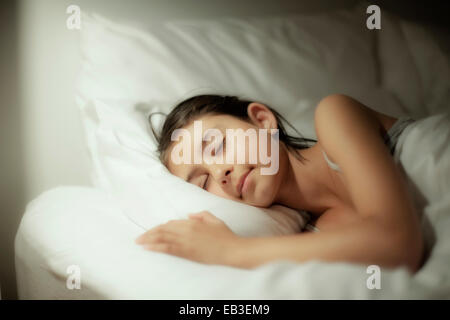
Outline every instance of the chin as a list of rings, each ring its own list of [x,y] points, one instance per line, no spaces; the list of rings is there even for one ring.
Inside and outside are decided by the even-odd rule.
[[[245,199],[245,202],[249,204],[254,206],[267,208],[271,206],[275,200],[276,190],[277,185],[275,176],[265,176],[258,174],[254,182],[254,187],[250,190],[248,199]]]

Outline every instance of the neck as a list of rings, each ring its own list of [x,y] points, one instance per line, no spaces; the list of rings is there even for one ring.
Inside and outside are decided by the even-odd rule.
[[[295,209],[308,211],[313,213],[320,214],[329,208],[334,207],[340,202],[334,189],[334,185],[329,173],[329,169],[322,157],[320,146],[317,142],[314,146],[306,149],[299,150],[302,157],[307,159],[302,162],[294,156],[291,152],[287,152],[288,156],[287,162],[287,169],[284,175],[284,179],[277,196],[275,202]]]

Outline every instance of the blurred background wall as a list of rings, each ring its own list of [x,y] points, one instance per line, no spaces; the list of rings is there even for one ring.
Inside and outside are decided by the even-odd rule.
[[[19,105],[18,78],[18,40],[17,5],[13,0],[8,0],[2,3],[0,14],[0,39],[1,43],[0,58],[0,95],[1,99],[0,114],[0,239],[0,277],[1,295],[3,299],[15,297],[15,277],[13,255],[13,239],[19,223],[25,200],[24,189],[24,177],[23,168],[25,167],[22,149],[23,132],[21,124],[21,111]]]
[[[17,297],[14,263],[14,237],[27,203],[43,192],[59,185],[89,185],[89,160],[87,150],[84,146],[82,128],[74,98],[75,82],[80,60],[77,31],[66,29],[67,7],[74,4],[86,11],[95,11],[118,21],[131,21],[135,19],[150,19],[156,23],[167,19],[232,16],[267,15],[291,12],[305,13],[323,11],[354,6],[359,0],[213,0],[133,0],[129,1],[109,0],[4,0],[0,2],[1,44],[1,59],[0,88],[1,92],[0,121],[0,273],[1,295],[3,299],[13,299]],[[441,3],[434,5],[429,1],[419,6],[406,0],[402,1],[371,1],[383,8],[395,11],[409,19],[426,23],[435,28],[448,30],[447,17],[448,12]],[[448,37],[440,40],[443,46],[448,45]]]

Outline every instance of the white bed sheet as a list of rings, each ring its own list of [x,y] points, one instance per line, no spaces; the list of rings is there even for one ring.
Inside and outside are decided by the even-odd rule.
[[[315,261],[300,264],[288,261],[278,261],[261,266],[253,270],[247,270],[221,266],[209,266],[167,255],[146,251],[134,244],[133,239],[142,231],[121,212],[114,200],[101,191],[93,188],[71,187],[62,187],[46,192],[30,204],[20,226],[16,241],[16,264],[20,298],[25,299],[249,299],[395,299],[450,298],[450,234],[448,230],[450,226],[450,170],[449,166],[450,150],[450,114],[442,114],[420,120],[401,135],[395,159],[401,162],[408,175],[410,186],[420,194],[417,205],[423,207],[424,227],[431,250],[426,265],[413,277],[403,268],[381,270],[381,289],[367,289],[366,282],[369,276],[366,267],[347,263],[327,263]],[[71,265],[78,265],[81,271],[81,290],[70,290],[66,288],[67,268]],[[167,264],[178,264],[180,273],[167,273]],[[421,152],[417,152],[417,142],[421,147]]]

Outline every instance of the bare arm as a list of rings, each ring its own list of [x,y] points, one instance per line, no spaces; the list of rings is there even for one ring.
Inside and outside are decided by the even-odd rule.
[[[236,267],[251,268],[279,259],[300,262],[315,260],[331,262],[350,262],[370,265],[375,264],[381,267],[392,267],[407,266],[411,272],[415,272],[419,266],[411,257],[408,245],[402,245],[402,238],[394,227],[387,225],[371,217],[365,217],[336,229],[325,232],[313,233],[304,233],[284,236],[251,238],[239,238],[230,252],[229,264]]]

